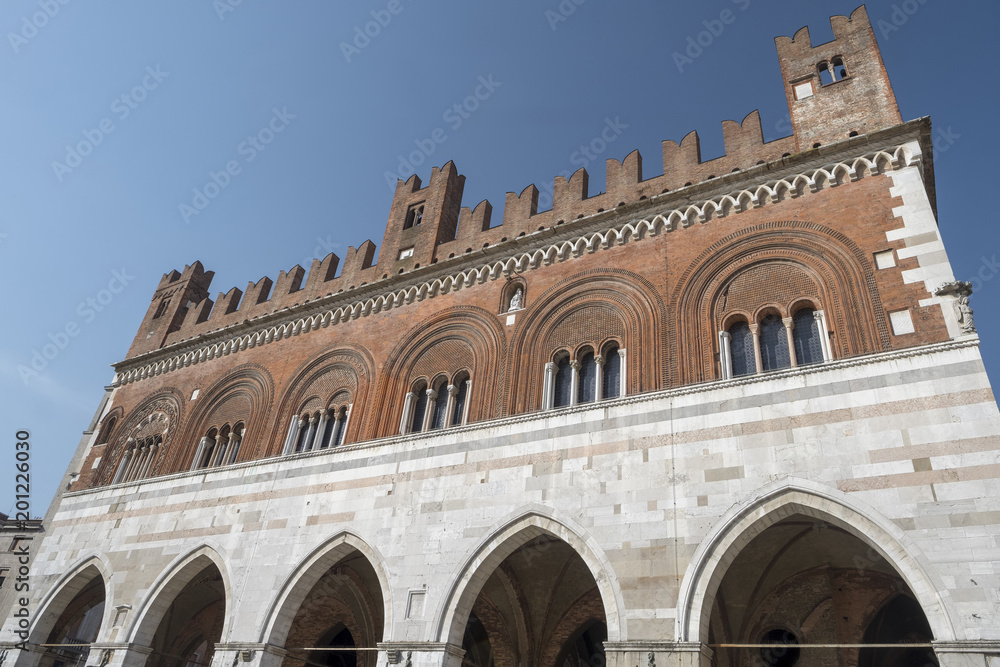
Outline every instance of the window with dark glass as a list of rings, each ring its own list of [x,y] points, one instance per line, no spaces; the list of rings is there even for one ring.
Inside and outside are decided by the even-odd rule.
[[[596,370],[595,354],[590,350],[583,352],[579,359],[580,365],[578,381],[577,402],[582,403],[593,402],[596,398]]]
[[[617,345],[612,345],[607,347],[604,353],[604,359],[602,385],[602,397],[607,399],[620,397],[621,381],[621,357],[619,353],[619,349]]]
[[[802,365],[823,362],[823,352],[818,324],[815,318],[816,311],[811,308],[802,308],[793,317],[793,339],[797,364]]]
[[[556,407],[569,406],[571,401],[571,371],[570,360],[567,355],[557,362],[557,366],[554,381],[554,396],[553,405]]]
[[[424,416],[426,412],[428,399],[426,391],[427,385],[421,382],[414,389],[415,396],[410,431],[413,432],[420,432],[423,426]]]
[[[729,329],[733,376],[742,376],[756,373],[756,364],[753,337],[749,324],[745,322],[739,322],[732,325]]]
[[[771,314],[764,317],[760,323],[760,342],[762,365],[764,371],[768,371],[786,368],[791,366],[788,344],[788,337],[781,317],[776,314]]]

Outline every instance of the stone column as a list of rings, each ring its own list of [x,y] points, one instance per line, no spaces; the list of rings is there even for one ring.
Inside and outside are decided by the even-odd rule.
[[[379,649],[377,661],[378,667],[385,667],[389,665],[396,665],[400,667],[463,667],[462,659],[466,653],[461,647],[453,644],[441,642],[380,642],[375,645]]]
[[[749,325],[753,340],[756,369],[757,374],[763,373],[762,362],[762,355],[760,343],[759,326],[757,323]]]
[[[603,398],[603,373],[604,359],[603,355],[597,354],[599,355],[595,355],[595,384],[596,382],[595,391],[595,401],[601,401]]]
[[[544,411],[552,408],[553,398],[555,366],[555,362],[549,362],[545,364],[544,373],[542,407]]]
[[[577,405],[578,399],[579,372],[582,364],[577,360],[573,359],[570,363],[571,374],[570,391],[570,398],[569,405],[573,406]]]
[[[426,389],[427,400],[422,424],[421,431],[425,432],[429,430],[433,417],[434,410],[438,394],[433,388]]]
[[[793,335],[794,321],[792,317],[781,318],[786,331],[787,341],[789,352],[790,366],[793,368],[797,367],[797,362],[796,353],[794,347],[794,337]]]
[[[133,454],[133,450],[127,449],[124,454],[122,462],[120,463],[111,483],[114,484],[120,483],[123,479],[126,468],[130,464]]]
[[[733,375],[731,348],[731,336],[728,331],[719,331],[720,366],[722,379],[731,379]]]
[[[444,427],[447,428],[452,426],[453,418],[452,418],[455,406],[455,403],[458,392],[458,388],[454,385],[451,384],[447,386],[447,401]]]
[[[825,363],[833,360],[832,349],[829,339],[829,335],[824,311],[818,310],[814,312],[814,317],[817,327],[824,359]]]
[[[471,401],[471,379],[465,380],[466,390],[466,395],[461,422],[462,426],[468,423],[468,417]]]
[[[699,642],[676,642],[657,640],[632,640],[634,641],[604,642],[607,667],[675,667],[711,667],[713,651],[706,645]]]
[[[409,432],[410,423],[412,416],[413,405],[416,397],[414,392],[408,392],[405,397],[403,412],[401,419],[399,432],[401,434],[405,434]]]
[[[205,447],[208,439],[207,437],[202,437],[199,441],[193,461],[190,470],[193,471],[197,469],[199,465],[201,459],[204,454]]]
[[[340,433],[339,438],[341,444],[346,442],[347,429],[350,422],[350,419],[353,407],[353,403],[347,405],[340,428]]]
[[[315,415],[309,418],[308,423],[308,429],[302,443],[302,451],[305,452],[310,450],[318,419]]]
[[[627,395],[627,369],[626,348],[619,348],[618,352],[620,359],[620,386],[619,397],[623,397]]]
[[[286,439],[285,446],[283,450],[283,455],[290,454],[293,450],[297,434],[299,419],[297,415],[292,417],[292,418]]]
[[[322,440],[325,432],[326,426],[330,418],[329,410],[324,409],[321,412],[320,420],[311,444],[309,448],[311,451],[320,449],[322,446]]]

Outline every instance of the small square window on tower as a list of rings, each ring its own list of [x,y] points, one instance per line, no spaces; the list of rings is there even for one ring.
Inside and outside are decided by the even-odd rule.
[[[878,252],[874,254],[874,257],[877,269],[881,270],[891,268],[896,266],[893,250]]]
[[[909,310],[902,310],[889,313],[891,326],[894,335],[902,335],[916,332],[915,331],[911,315]]]
[[[421,224],[424,211],[424,203],[412,205],[408,210],[404,225],[404,229],[409,229],[420,225]]]

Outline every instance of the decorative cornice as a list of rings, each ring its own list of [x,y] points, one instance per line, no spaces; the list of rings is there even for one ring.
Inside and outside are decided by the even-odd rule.
[[[761,383],[783,378],[814,374],[940,353],[979,346],[979,337],[975,334],[945,342],[887,352],[878,352],[867,355],[750,375],[728,380],[712,380],[690,385],[579,405],[524,413],[512,416],[427,432],[397,435],[319,450],[276,456],[207,469],[188,471],[112,485],[96,487],[65,493],[62,498],[80,497],[92,494],[236,470],[253,468],[279,462],[284,463],[335,455],[339,453],[368,450],[445,435],[467,433],[485,429],[500,429],[515,425],[598,409],[603,410],[617,406],[641,404],[695,394]]]
[[[867,176],[919,165],[921,155],[913,155],[904,144],[890,150],[881,150],[761,184],[754,189],[746,189],[663,211],[649,219],[616,224],[604,231],[589,231],[572,238],[552,242],[537,249],[373,297],[331,308],[323,303],[305,304],[283,311],[285,321],[266,325],[254,331],[233,336],[227,340],[198,344],[197,338],[176,344],[179,348],[196,347],[157,361],[134,365],[127,360],[116,365],[116,374],[111,386],[121,386],[210,360],[335,325],[508,276],[576,258],[588,253],[636,242],[712,220],[759,208],[767,203],[776,203],[858,180]],[[593,216],[595,223],[608,221],[604,213]],[[654,206],[660,196],[649,199],[649,206]],[[148,356],[159,356],[168,349],[154,352]],[[274,313],[259,319],[274,320]],[[222,330],[206,337],[226,333]]]

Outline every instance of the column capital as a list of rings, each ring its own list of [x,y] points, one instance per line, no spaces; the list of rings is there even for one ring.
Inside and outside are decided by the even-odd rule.
[[[570,362],[570,367],[574,370],[579,371],[581,367],[581,362],[575,359]]]
[[[545,363],[545,370],[548,371],[554,371],[556,367],[556,366],[555,362],[550,362]]]
[[[784,317],[783,319],[782,317],[782,322],[787,329],[792,329],[794,321],[792,317]]]
[[[720,336],[725,339],[727,340],[731,340],[731,335],[728,331],[724,330],[723,330],[721,331],[720,332]]]
[[[455,396],[458,394],[459,390],[457,386],[455,385],[448,385],[447,388],[447,392],[449,396]]]
[[[425,390],[426,396],[431,399],[436,399],[438,395],[437,391],[431,388],[429,388]]]
[[[595,364],[599,365],[603,364],[605,360],[603,355],[599,354],[594,356],[594,361],[595,359]]]

